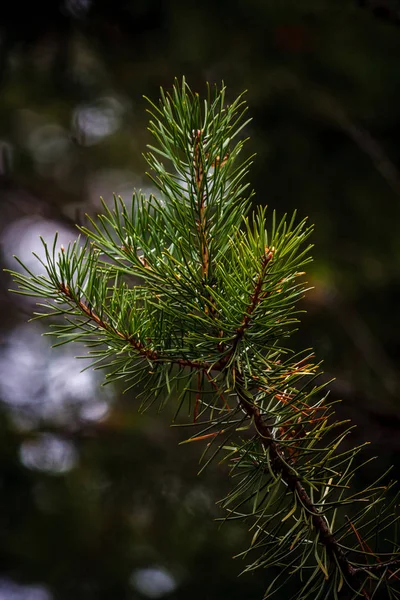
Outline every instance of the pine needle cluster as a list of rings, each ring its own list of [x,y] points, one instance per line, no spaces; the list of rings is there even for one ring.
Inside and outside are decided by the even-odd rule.
[[[40,298],[38,318],[50,318],[49,334],[57,338],[57,345],[77,341],[85,343],[93,367],[106,369],[106,382],[123,380],[127,388],[140,389],[141,407],[173,401],[177,414],[189,414],[193,434],[188,441],[204,442],[203,469],[218,456],[229,463],[233,488],[221,502],[226,518],[246,521],[252,533],[250,547],[243,555],[249,562],[246,571],[267,567],[265,599],[273,596],[292,576],[298,579],[297,599],[378,598],[400,598],[400,554],[397,539],[397,499],[388,493],[384,477],[360,492],[352,489],[352,481],[360,465],[360,447],[353,448],[347,439],[353,427],[335,419],[333,404],[319,381],[320,369],[311,352],[296,355],[284,346],[298,319],[297,301],[305,294],[304,269],[309,261],[311,227],[295,217],[278,219],[273,212],[267,229],[265,208],[249,215],[251,192],[245,179],[252,159],[241,159],[246,109],[242,96],[229,105],[225,100],[225,88],[209,87],[203,100],[183,82],[176,82],[170,95],[162,90],[159,104],[150,102],[150,130],[155,141],[146,155],[157,194],[148,197],[136,191],[129,206],[117,197],[111,207],[103,203],[104,212],[81,230],[81,236],[67,248],[44,242],[45,260],[37,257],[45,271],[39,276],[20,263],[23,270],[12,272],[20,293]]]

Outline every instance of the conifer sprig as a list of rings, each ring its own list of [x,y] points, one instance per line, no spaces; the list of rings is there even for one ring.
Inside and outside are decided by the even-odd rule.
[[[146,156],[158,196],[135,192],[130,207],[117,197],[112,208],[103,202],[104,213],[81,230],[82,237],[65,249],[55,239],[51,249],[43,240],[45,260],[38,259],[45,273],[37,275],[19,262],[24,270],[12,272],[20,293],[41,298],[36,318],[51,318],[49,334],[58,338],[57,345],[73,341],[85,342],[94,367],[106,369],[106,381],[124,380],[129,388],[140,385],[143,409],[155,401],[163,405],[168,399],[176,404],[176,413],[189,411],[195,432],[187,441],[204,443],[203,468],[218,456],[229,463],[233,487],[221,503],[227,519],[246,521],[253,534],[250,547],[242,557],[254,556],[246,571],[277,566],[277,571],[266,570],[266,599],[276,593],[290,577],[298,577],[297,599],[377,598],[381,592],[389,598],[400,598],[400,551],[396,537],[397,497],[387,493],[393,484],[385,485],[386,475],[360,492],[351,487],[360,462],[361,447],[351,447],[351,425],[335,421],[333,404],[318,379],[320,371],[310,351],[294,356],[284,344],[297,322],[296,303],[305,293],[304,268],[308,261],[310,226],[285,216],[278,222],[274,212],[267,230],[265,208],[249,216],[251,194],[245,179],[252,158],[240,160],[246,107],[242,97],[227,105],[224,89],[210,88],[204,101],[183,82],[176,82],[170,95],[161,90],[160,104],[150,103],[150,130],[155,140]]]

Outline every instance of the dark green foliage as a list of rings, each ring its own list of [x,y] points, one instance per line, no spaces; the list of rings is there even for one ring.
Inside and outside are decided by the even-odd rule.
[[[346,423],[335,421],[333,406],[318,379],[319,368],[309,351],[296,356],[283,345],[297,322],[296,302],[304,295],[304,267],[308,262],[310,226],[293,218],[277,219],[274,212],[267,232],[265,209],[248,217],[250,194],[245,179],[251,159],[238,160],[244,143],[238,136],[245,125],[245,104],[241,98],[226,106],[224,89],[208,89],[207,100],[201,100],[184,82],[167,95],[162,91],[159,105],[151,104],[150,130],[156,140],[146,157],[158,192],[157,197],[135,192],[130,208],[117,197],[112,208],[104,204],[104,214],[81,231],[86,239],[59,250],[56,238],[51,249],[45,244],[44,275],[13,273],[20,293],[43,298],[37,318],[63,316],[63,320],[52,319],[50,334],[58,338],[58,344],[79,340],[87,345],[93,366],[106,369],[107,382],[123,379],[129,387],[141,385],[142,409],[157,401],[161,407],[169,398],[176,406],[176,413],[188,413],[195,432],[188,441],[206,442],[202,468],[216,457],[229,462],[234,486],[222,503],[228,519],[246,520],[252,533],[250,548],[243,555],[253,557],[246,570],[262,567],[279,567],[274,575],[267,571],[265,597],[270,597],[292,576],[299,577],[298,599],[374,598],[384,589],[388,598],[400,598],[397,570],[400,565],[395,500],[386,501],[385,476],[359,493],[351,489],[352,478],[360,465],[359,448],[351,447],[347,440],[352,428]],[[376,533],[387,530],[385,547],[377,547]]]

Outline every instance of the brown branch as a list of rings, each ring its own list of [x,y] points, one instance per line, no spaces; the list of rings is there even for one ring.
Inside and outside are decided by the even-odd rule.
[[[265,449],[268,449],[272,468],[275,474],[279,474],[290,490],[300,499],[301,503],[312,516],[312,520],[314,528],[319,535],[319,540],[326,548],[329,554],[340,566],[343,572],[350,577],[355,578],[364,569],[357,569],[351,565],[347,558],[345,553],[331,531],[325,518],[314,504],[301,482],[300,478],[293,472],[285,458],[284,453],[277,442],[270,427],[266,424],[258,407],[247,399],[240,391],[240,380],[238,377],[239,385],[236,390],[240,407],[254,423],[257,432]],[[369,600],[369,596],[365,589],[361,591],[365,598]]]
[[[76,299],[67,285],[63,283],[59,283],[59,290],[69,301],[74,303],[82,312],[86,316],[95,323],[98,327],[116,335],[123,340],[138,352],[141,356],[145,357],[151,361],[159,363],[168,362],[184,367],[188,367],[194,369],[206,371],[210,370],[213,365],[206,361],[194,361],[184,358],[178,359],[162,354],[157,351],[147,347],[139,340],[132,335],[123,333],[118,330],[99,316],[92,308],[80,299]]]
[[[267,268],[274,255],[274,248],[270,249],[266,247],[261,262],[261,271],[259,275],[253,292],[250,298],[250,302],[247,308],[246,313],[240,326],[237,331],[238,336],[242,337],[246,329],[248,328],[254,311],[262,299],[263,299],[271,292],[262,291],[263,286],[265,279]]]
[[[195,133],[194,160],[194,166],[197,191],[199,198],[199,218],[197,222],[198,233],[200,242],[200,246],[202,269],[202,277],[205,282],[208,279],[209,271],[209,262],[210,260],[207,233],[206,202],[206,196],[203,189],[204,170],[201,155],[200,145],[201,145],[202,130],[196,130]]]
[[[274,248],[270,249],[266,246],[264,254],[261,260],[261,270],[254,287],[254,289],[250,296],[249,303],[242,321],[238,328],[230,349],[213,367],[214,370],[222,370],[228,363],[232,357],[246,330],[249,328],[254,311],[261,301],[271,293],[271,291],[263,291],[263,287],[268,266],[274,255]]]
[[[208,226],[206,210],[206,203],[207,199],[203,188],[204,176],[204,169],[200,147],[203,130],[196,130],[194,133],[195,137],[194,156],[194,165],[196,186],[199,199],[199,217],[197,221],[197,229],[200,243],[201,265],[201,271],[203,284],[207,282],[209,278],[210,266],[210,253],[208,239]],[[207,316],[210,312],[211,316],[215,317],[217,310],[213,299],[209,293],[208,297],[211,302],[211,307],[205,306],[204,311]],[[222,353],[225,349],[224,343],[221,340],[217,345],[218,351]],[[222,330],[219,330],[218,337],[223,338],[224,334]],[[217,159],[220,160],[218,156],[216,160],[212,165],[215,169],[217,166]],[[218,163],[218,166],[222,166],[224,163]]]

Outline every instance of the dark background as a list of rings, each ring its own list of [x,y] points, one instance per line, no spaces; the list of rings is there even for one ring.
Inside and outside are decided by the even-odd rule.
[[[246,89],[251,117],[249,151],[258,153],[250,175],[257,203],[266,204],[282,213],[295,209],[315,223],[314,262],[307,273],[312,289],[303,304],[307,314],[292,346],[313,347],[324,364],[327,378],[336,377],[331,394],[341,401],[340,418],[350,417],[358,426],[352,441],[372,440],[368,453],[380,457],[356,482],[357,487],[394,463],[393,477],[399,477],[400,420],[399,416],[400,184],[400,5],[397,1],[303,0],[200,1],[44,0],[30,3],[14,0],[0,6],[0,256],[4,267],[14,269],[13,253],[31,265],[31,250],[40,252],[39,234],[51,241],[57,229],[66,243],[76,235],[72,226],[86,212],[94,215],[100,208],[100,194],[108,201],[115,191],[128,200],[134,186],[151,191],[142,154],[149,139],[143,94],[157,100],[160,85],[170,88],[174,77],[185,75],[191,87],[202,93],[206,81],[227,83],[229,99]],[[169,427],[170,412],[138,414],[134,392],[123,396],[118,388],[100,388],[101,374],[80,370],[82,364],[73,359],[81,350],[64,346],[53,351],[38,322],[27,325],[34,303],[9,294],[10,276],[0,273],[0,600],[211,599],[260,599],[271,573],[236,578],[246,563],[230,557],[244,550],[252,535],[236,523],[219,528],[213,518],[222,516],[216,503],[229,484],[225,470],[217,465],[197,478],[200,445],[177,446],[185,433]]]

